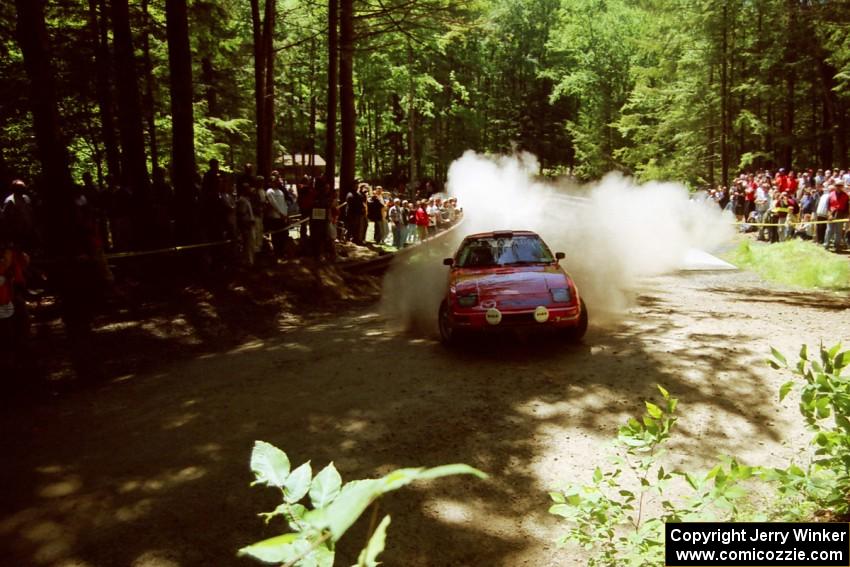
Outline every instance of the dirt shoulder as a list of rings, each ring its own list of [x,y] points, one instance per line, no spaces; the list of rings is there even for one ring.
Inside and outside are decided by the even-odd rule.
[[[681,418],[670,456],[673,465],[700,469],[720,454],[734,454],[750,464],[782,464],[795,455],[807,435],[792,403],[778,404],[777,390],[787,378],[762,363],[771,345],[793,354],[801,345],[850,339],[848,296],[777,289],[746,272],[682,273],[646,281],[635,306],[617,324],[592,327],[583,345],[575,347],[533,338],[507,338],[473,344],[461,352],[448,352],[431,336],[396,333],[379,317],[377,304],[309,310],[293,317],[275,293],[260,301],[252,290],[205,290],[207,309],[183,307],[168,316],[151,313],[144,324],[131,312],[113,347],[126,358],[136,356],[125,345],[139,335],[149,354],[172,348],[176,354],[126,364],[101,386],[7,409],[0,422],[4,435],[0,448],[10,464],[0,469],[0,484],[15,488],[0,495],[0,545],[11,564],[100,566],[251,565],[233,554],[242,545],[279,533],[280,525],[264,526],[257,514],[275,507],[275,493],[252,487],[248,459],[255,438],[282,446],[296,463],[311,459],[316,471],[332,459],[346,480],[372,476],[403,466],[466,462],[490,473],[490,480],[446,479],[393,494],[380,506],[393,515],[385,563],[405,566],[512,565],[572,565],[579,560],[553,543],[560,529],[548,513],[548,492],[566,479],[589,478],[620,423],[640,411],[659,383],[680,399]],[[367,527],[358,524],[340,547],[340,556],[351,561]],[[166,324],[192,330],[180,344],[155,335]],[[232,333],[244,321],[258,318],[266,332]],[[226,341],[193,343],[201,329],[210,337],[225,335]],[[320,276],[305,265],[304,287]],[[369,296],[365,288],[353,293],[362,299]]]

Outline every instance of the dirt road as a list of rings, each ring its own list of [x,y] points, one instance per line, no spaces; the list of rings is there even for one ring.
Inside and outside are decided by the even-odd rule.
[[[672,464],[698,469],[723,452],[754,464],[781,464],[791,457],[806,435],[791,403],[779,406],[776,390],[787,378],[762,363],[771,344],[791,354],[804,342],[850,340],[848,297],[777,289],[746,273],[682,273],[646,281],[635,306],[619,324],[591,328],[583,346],[569,347],[551,341],[506,339],[473,346],[461,353],[448,352],[432,338],[390,332],[375,308],[339,313],[315,313],[305,325],[284,326],[273,339],[251,341],[231,350],[169,364],[150,364],[155,370],[126,375],[106,386],[11,410],[3,415],[0,478],[0,565],[50,565],[67,567],[249,565],[253,562],[235,557],[237,548],[278,532],[256,516],[276,506],[274,492],[248,486],[252,479],[248,461],[254,439],[269,441],[286,450],[296,465],[310,458],[316,471],[332,459],[346,480],[382,474],[396,467],[466,462],[491,474],[489,482],[456,477],[406,489],[385,498],[380,507],[393,515],[384,563],[391,566],[573,565],[579,560],[552,543],[560,529],[548,512],[548,492],[564,480],[587,478],[604,459],[605,445],[628,416],[638,414],[659,382],[680,399],[681,421],[671,449]],[[339,564],[348,565],[364,539],[365,525],[358,524],[342,543]]]

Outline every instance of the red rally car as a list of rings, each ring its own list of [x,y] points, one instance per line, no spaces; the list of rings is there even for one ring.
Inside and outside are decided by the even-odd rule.
[[[447,294],[440,307],[438,318],[441,338],[445,344],[455,343],[460,335],[470,332],[514,328],[549,329],[561,331],[570,341],[579,341],[585,334],[588,324],[587,310],[572,279],[559,264],[559,260],[564,258],[564,253],[553,254],[537,233],[526,231],[497,231],[466,236],[453,258],[445,258],[444,264],[451,267]]]

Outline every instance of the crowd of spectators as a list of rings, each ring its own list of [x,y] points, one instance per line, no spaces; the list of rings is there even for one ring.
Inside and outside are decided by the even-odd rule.
[[[800,174],[780,168],[775,174],[766,170],[755,173],[741,173],[729,187],[719,186],[708,191],[708,198],[716,202],[720,208],[732,212],[740,223],[743,231],[756,232],[759,240],[778,242],[793,238],[810,240],[828,249],[839,251],[845,248],[850,237],[848,223],[850,215],[850,171],[824,169],[804,171]]]
[[[370,227],[372,240],[375,244],[392,246],[398,249],[424,240],[456,222],[460,213],[456,199],[435,197],[407,200],[401,192],[394,194],[387,192],[380,186],[371,187],[368,183],[360,183],[356,191],[347,193],[344,205],[345,239],[360,245],[365,244]]]
[[[112,276],[106,253],[129,256],[172,250],[176,244],[198,243],[205,263],[213,270],[253,266],[259,253],[270,259],[300,253],[334,260],[337,242],[367,243],[367,230],[372,243],[399,248],[423,240],[456,221],[458,213],[454,199],[404,197],[413,194],[433,194],[433,186],[425,183],[414,192],[402,185],[396,194],[362,183],[339,204],[336,190],[321,177],[286,178],[282,171],[273,171],[268,179],[255,174],[252,164],[246,164],[238,173],[224,171],[214,158],[187,193],[176,194],[163,167],[154,169],[150,186],[143,194],[107,175],[99,184],[89,172],[83,174],[81,184],[74,186],[61,207],[60,256],[71,260],[67,268],[80,301],[66,303],[85,304],[85,298],[96,294],[94,280],[108,283]],[[15,326],[26,323],[27,278],[37,273],[31,269],[30,257],[40,263],[56,261],[48,256],[57,252],[56,210],[49,211],[42,191],[16,178],[5,193],[0,192],[0,344],[8,346],[27,332]],[[298,243],[290,234],[300,235]]]

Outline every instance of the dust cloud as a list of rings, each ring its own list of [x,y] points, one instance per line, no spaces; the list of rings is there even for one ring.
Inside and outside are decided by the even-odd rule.
[[[469,151],[451,165],[448,174],[447,192],[457,199],[464,212],[464,221],[447,237],[405,253],[395,261],[384,280],[382,311],[395,325],[422,332],[435,333],[438,307],[446,289],[448,270],[440,260],[451,255],[465,235],[492,230],[531,230],[540,234],[554,252],[565,252],[566,258],[561,264],[574,279],[588,307],[591,325],[615,321],[633,304],[637,289],[647,284],[647,278],[679,269],[688,250],[694,248],[711,252],[729,241],[733,235],[732,219],[723,215],[716,205],[691,200],[687,189],[680,184],[653,182],[640,184],[615,172],[594,183],[581,185],[565,180],[555,182],[537,178],[538,162],[532,155],[486,156]]]

